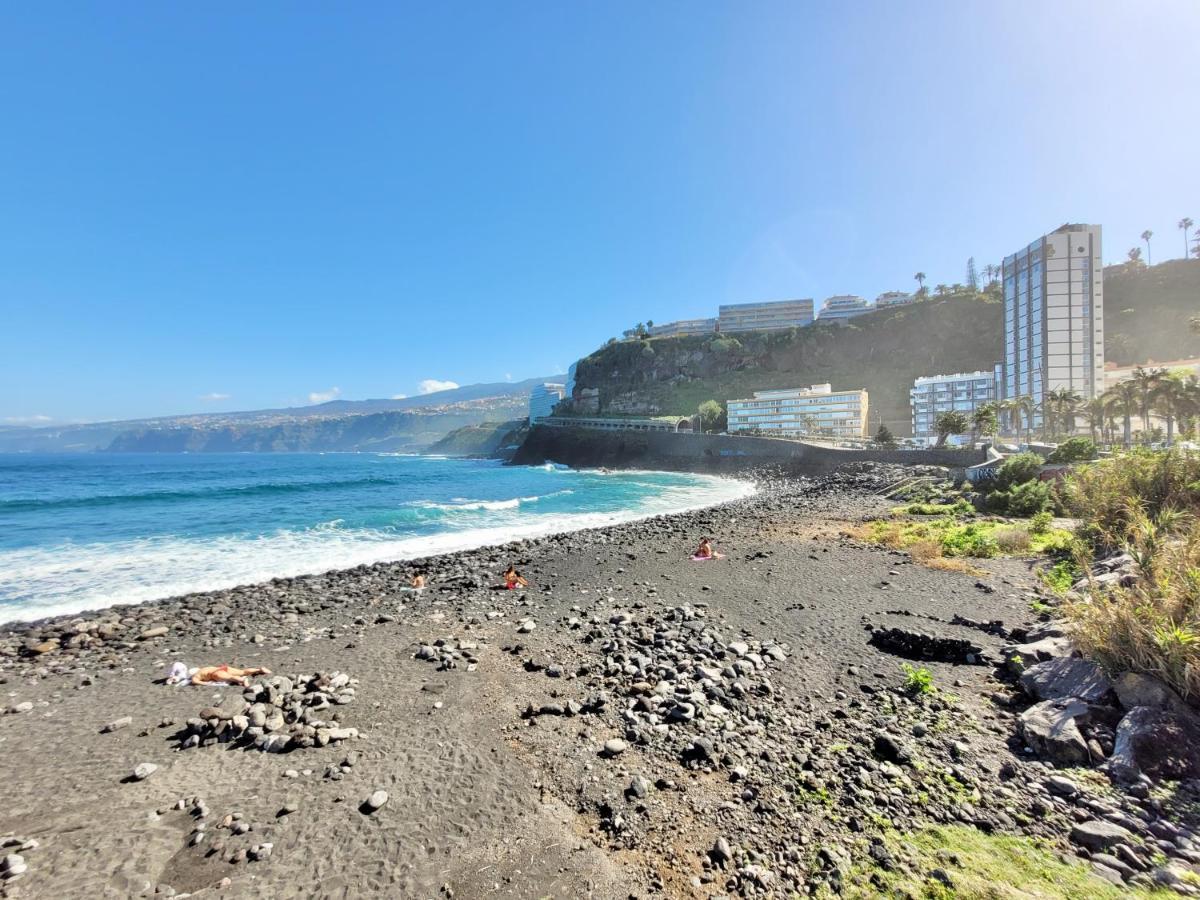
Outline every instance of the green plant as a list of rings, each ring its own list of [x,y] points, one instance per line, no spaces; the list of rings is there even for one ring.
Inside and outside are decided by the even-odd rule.
[[[1049,509],[1054,504],[1049,483],[1037,481],[1026,481],[1007,489],[994,490],[986,496],[986,506],[989,511],[1016,517],[1032,516]]]
[[[1070,438],[1059,445],[1047,458],[1048,463],[1069,463],[1095,459],[1097,455],[1096,445],[1092,440],[1086,437],[1079,436]]]
[[[913,695],[931,694],[935,691],[932,673],[925,667],[914,667],[909,664],[905,663],[901,665],[905,676],[904,687],[907,692]]]
[[[1032,544],[1031,533],[1023,528],[1009,526],[995,530],[993,536],[1000,552],[1006,554],[1013,554],[1029,550]]]
[[[941,447],[945,445],[947,438],[951,435],[960,435],[969,429],[969,422],[967,416],[962,412],[952,410],[939,413],[935,418],[934,427],[937,436],[936,447]]]
[[[1048,511],[1044,510],[1034,514],[1031,518],[1029,529],[1029,533],[1033,535],[1044,535],[1049,531],[1054,516]]]
[[[1034,453],[1025,452],[1013,455],[1004,461],[1000,466],[988,487],[995,490],[1005,491],[1017,485],[1036,479],[1043,463],[1042,458]]]

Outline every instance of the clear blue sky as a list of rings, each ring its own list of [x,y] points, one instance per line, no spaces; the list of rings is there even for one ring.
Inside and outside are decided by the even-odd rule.
[[[77,4],[39,1],[0,8],[0,420],[77,420],[291,405],[337,389],[345,399],[415,394],[426,378],[464,383],[552,374],[635,322],[712,314],[718,303],[910,289],[918,269],[933,283],[963,281],[968,256],[988,264],[1067,220],[1103,223],[1106,259],[1119,260],[1150,227],[1155,261],[1182,254],[1179,218],[1200,219],[1196,55],[1200,42],[1200,2],[1181,0],[822,2],[141,3]]]

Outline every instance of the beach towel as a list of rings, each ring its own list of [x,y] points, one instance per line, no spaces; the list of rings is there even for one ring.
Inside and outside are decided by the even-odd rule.
[[[719,553],[715,553],[710,556],[693,555],[689,558],[693,561],[704,561],[715,560],[724,558],[724,554]]]

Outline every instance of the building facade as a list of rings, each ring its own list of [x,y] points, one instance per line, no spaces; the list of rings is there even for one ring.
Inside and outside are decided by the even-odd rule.
[[[555,407],[565,396],[565,385],[560,383],[543,383],[534,386],[530,393],[529,404],[529,416],[530,424],[534,424],[552,415]]]
[[[813,321],[813,300],[811,298],[757,303],[725,304],[719,306],[718,330],[723,333],[732,333],[759,330],[772,330],[810,325]]]
[[[565,416],[542,420],[539,424],[558,427],[573,427],[612,431],[637,431],[691,433],[694,429],[694,420],[689,417],[602,417]]]
[[[1004,290],[1004,348],[1003,399],[1031,396],[1036,409],[1034,427],[1042,423],[1040,407],[1047,393],[1057,389],[1073,390],[1086,400],[1097,396],[1104,388],[1103,313],[1101,233],[1100,225],[1067,224],[1004,259],[1002,270]]]
[[[849,319],[873,311],[874,307],[863,298],[855,295],[836,295],[826,299],[818,316],[819,321],[842,324]]]
[[[648,330],[648,335],[654,337],[710,334],[717,330],[718,320],[714,318],[702,318],[682,320],[651,326]]]
[[[728,433],[757,432],[785,436],[819,436],[860,439],[866,436],[868,416],[868,395],[866,390],[834,391],[829,383],[804,388],[757,391],[752,398],[728,401]]]
[[[910,304],[916,302],[916,297],[911,293],[899,291],[887,291],[877,296],[875,303],[875,308],[884,308]]]
[[[976,409],[986,403],[999,401],[1001,365],[997,365],[993,370],[917,377],[910,392],[913,435],[915,439],[929,443],[935,442],[937,437],[935,422],[938,415],[944,412],[955,411],[963,412],[969,418]]]

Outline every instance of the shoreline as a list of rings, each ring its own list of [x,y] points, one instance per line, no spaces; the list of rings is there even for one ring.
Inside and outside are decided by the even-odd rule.
[[[844,532],[892,505],[875,493],[896,474],[870,467],[811,480],[763,477],[761,493],[725,505],[423,559],[431,587],[419,595],[404,591],[406,562],[262,583],[0,631],[0,673],[10,714],[0,716],[0,750],[18,776],[5,783],[0,832],[33,847],[21,852],[28,869],[7,891],[24,898],[185,892],[208,897],[390,896],[433,897],[757,897],[826,891],[867,876],[965,879],[957,864],[894,839],[937,827],[983,842],[993,835],[1037,837],[1069,857],[1098,898],[1109,886],[1093,877],[1068,836],[1100,807],[1141,835],[1151,808],[1070,771],[1077,794],[1054,793],[1063,778],[1013,740],[1023,695],[995,663],[1007,641],[1036,625],[1028,603],[1037,583],[1020,559],[985,560],[986,577],[922,568],[902,552],[861,544]],[[174,661],[266,667],[289,681],[260,680],[282,698],[316,673],[346,673],[353,691],[326,708],[342,737],[263,752],[228,729],[247,709],[242,690],[156,684]],[[925,697],[905,691],[904,659],[871,638],[893,630],[918,631],[972,645],[971,659],[920,662],[938,689]],[[494,590],[499,573],[511,561],[530,578],[528,591]],[[694,564],[687,557],[701,535],[711,536],[726,559]],[[143,762],[158,768],[139,781],[130,775]]]
[[[350,549],[370,557],[383,554],[385,558],[370,558],[351,564],[304,571],[290,571],[286,561],[281,561],[281,571],[248,580],[220,583],[223,579],[215,579],[213,586],[151,596],[127,602],[104,602],[73,609],[45,612],[35,609],[12,612],[0,605],[0,630],[15,624],[43,624],[118,607],[133,607],[151,603],[184,600],[191,596],[251,587],[277,580],[336,574],[365,566],[411,563],[416,560],[432,559],[504,544],[517,540],[531,540],[596,528],[603,528],[665,515],[683,514],[751,497],[757,490],[753,473],[723,475],[695,472],[690,474],[701,480],[694,488],[700,490],[703,483],[735,483],[751,486],[735,496],[686,503],[676,508],[633,514],[579,511],[558,516],[554,522],[531,522],[512,525],[484,525],[468,528],[455,528],[427,535],[399,536],[385,543],[389,547],[405,546],[404,550],[382,550],[369,541]],[[681,474],[648,469],[620,469],[621,474]],[[422,458],[450,460],[446,457],[417,455]],[[361,454],[357,451],[345,451],[361,455],[397,455],[386,453]],[[415,552],[408,556],[408,545],[415,545]],[[571,469],[583,473],[595,470]],[[545,468],[539,465],[524,468]]]

